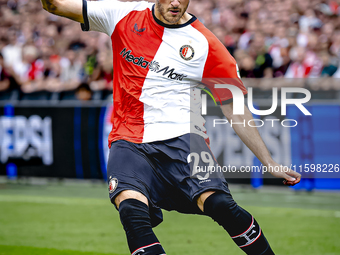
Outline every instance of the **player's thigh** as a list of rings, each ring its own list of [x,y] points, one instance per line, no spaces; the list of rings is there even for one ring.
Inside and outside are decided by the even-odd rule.
[[[150,200],[150,187],[152,187],[154,182],[154,176],[153,169],[141,151],[139,151],[137,147],[131,143],[126,141],[118,141],[113,143],[111,147],[107,168],[108,183],[111,202],[115,204],[118,209],[120,203],[127,199],[136,199],[148,205],[148,200]]]
[[[114,202],[118,209],[119,209],[119,207],[120,203],[127,199],[135,199],[140,201],[148,205],[148,199],[141,193],[137,191],[133,190],[124,190],[121,192],[115,197]]]
[[[186,164],[184,167],[186,173],[190,175],[190,178],[185,178],[186,186],[187,190],[183,191],[192,198],[192,202],[196,204],[201,212],[204,212],[204,204],[207,198],[216,192],[216,191],[221,192],[228,194],[230,193],[227,182],[224,177],[220,167],[209,146],[202,137],[192,134],[190,138],[190,153],[188,157],[190,164]]]

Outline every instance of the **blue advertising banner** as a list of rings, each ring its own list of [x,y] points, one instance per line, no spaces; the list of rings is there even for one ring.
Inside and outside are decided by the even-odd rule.
[[[111,129],[112,102],[105,105],[98,106],[56,107],[51,106],[43,107],[14,107],[12,116],[0,115],[0,175],[8,175],[6,166],[16,166],[16,173],[17,177],[26,176],[67,178],[102,179],[106,180],[106,164],[109,152],[107,138]],[[340,157],[340,105],[309,104],[305,107],[311,112],[313,116],[306,116],[295,106],[287,106],[287,116],[281,116],[279,107],[272,115],[263,117],[255,116],[252,125],[259,125],[258,129],[272,156],[278,163],[289,166],[296,171],[301,172],[303,179],[294,189],[340,189],[340,175],[339,171]],[[261,166],[260,162],[256,159],[251,151],[243,144],[228,123],[217,124],[213,121],[222,117],[219,107],[211,106],[207,108],[209,115],[205,116],[206,122],[205,126],[209,135],[211,148],[220,165],[231,165],[238,169],[245,166]],[[269,178],[269,173],[258,175],[251,173],[245,173],[240,177],[226,176],[229,182],[252,183],[254,187],[259,187],[263,184],[281,184],[281,180]],[[296,121],[287,121],[283,119],[291,119]],[[4,113],[4,107],[0,111]]]
[[[291,129],[291,135],[292,163],[295,167],[295,170],[301,173],[303,178],[301,182],[293,188],[296,189],[305,189],[309,190],[314,189],[340,189],[340,173],[339,169],[340,165],[340,105],[335,105],[312,104],[305,107],[311,112],[312,117],[305,116],[300,112],[298,108],[290,106],[287,110],[287,118],[296,119],[299,123],[296,127]]]

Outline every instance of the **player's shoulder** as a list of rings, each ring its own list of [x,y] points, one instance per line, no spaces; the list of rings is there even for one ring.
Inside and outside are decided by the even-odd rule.
[[[204,35],[207,40],[209,44],[215,44],[221,42],[218,39],[209,29],[204,26],[204,24],[197,19],[192,25],[192,26],[202,34]]]
[[[225,61],[228,60],[235,62],[234,58],[230,55],[229,51],[227,50],[225,46],[209,29],[205,27],[203,23],[202,23],[198,20],[191,25],[196,29],[202,34],[203,34],[207,41],[209,46],[209,51],[214,54],[210,54],[213,55],[217,57],[223,57]]]

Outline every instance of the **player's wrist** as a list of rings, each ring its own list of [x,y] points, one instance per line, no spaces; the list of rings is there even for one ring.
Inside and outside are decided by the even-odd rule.
[[[268,167],[267,168],[279,165],[279,164],[275,162],[272,158],[268,158],[270,159],[267,159],[262,162],[264,166]]]

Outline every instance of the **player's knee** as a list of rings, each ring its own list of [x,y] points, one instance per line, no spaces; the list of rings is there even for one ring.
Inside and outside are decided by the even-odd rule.
[[[116,196],[114,202],[118,209],[119,209],[121,202],[128,199],[135,199],[144,203],[144,204],[148,205],[148,199],[141,193],[137,191],[131,190],[125,190],[121,192]]]
[[[219,218],[221,217],[225,218],[229,216],[233,216],[238,209],[238,206],[236,202],[235,202],[230,194],[222,193],[214,193],[214,194],[210,196],[205,200],[204,207],[204,212],[208,215],[212,217],[215,221],[219,222]]]

